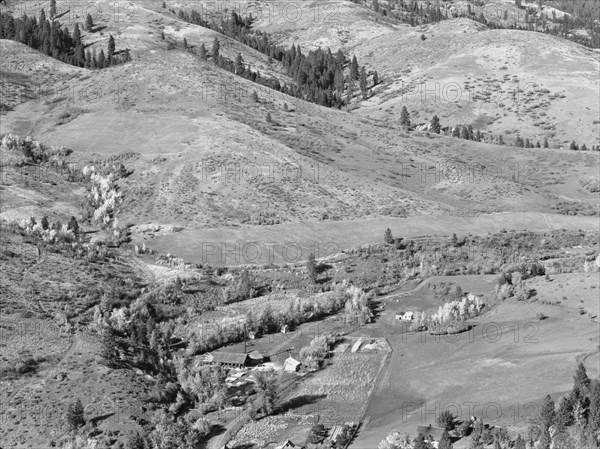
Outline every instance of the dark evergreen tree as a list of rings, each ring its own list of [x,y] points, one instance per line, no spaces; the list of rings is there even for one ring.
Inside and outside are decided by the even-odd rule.
[[[387,244],[392,244],[394,241],[391,229],[389,228],[388,227],[385,231],[384,236],[384,242]]]
[[[439,118],[438,119],[437,115],[434,115],[431,122],[431,128],[434,133],[439,134],[440,134],[441,128]]]
[[[358,80],[359,76],[359,66],[357,60],[356,55],[353,55],[353,56],[350,67],[350,78],[353,80]]]
[[[219,57],[220,44],[218,39],[215,37],[213,42],[212,51],[211,56],[212,54],[213,61],[217,61]]]
[[[88,32],[92,32],[94,27],[94,23],[91,14],[88,13],[86,19],[86,29]]]
[[[244,61],[240,52],[238,54],[235,61],[235,74],[238,75],[243,75],[244,71]]]
[[[205,46],[204,43],[201,43],[199,50],[199,56],[201,60],[207,60],[207,51]]]
[[[309,279],[312,283],[316,283],[317,277],[317,266],[315,257],[313,253],[310,253],[307,260],[306,265]]]
[[[101,50],[98,56],[97,61],[97,65],[100,70],[106,66],[106,58],[104,52],[104,50]]]
[[[401,126],[405,128],[410,128],[411,124],[410,115],[406,107],[407,106],[403,106],[401,113],[400,122]]]
[[[115,42],[114,37],[110,33],[109,37],[107,49],[107,56],[109,63],[111,63],[114,55],[115,53]]]
[[[549,144],[547,138],[544,138],[543,145],[544,148],[549,148]]]
[[[546,429],[553,425],[555,420],[555,404],[549,394],[544,399],[541,407],[540,414],[540,425],[542,429],[546,428]]]
[[[556,415],[555,420],[556,425],[559,430],[563,430],[573,424],[573,403],[570,395],[562,398],[559,404],[558,411]]]
[[[43,230],[48,230],[49,228],[49,224],[47,216],[44,216],[41,221],[41,225]]]
[[[377,71],[374,71],[373,74],[373,86],[375,86],[379,84],[379,80]]]
[[[360,71],[359,80],[359,86],[364,100],[368,99],[367,98],[368,93],[367,88],[367,76],[365,67],[363,66]]]
[[[75,402],[69,405],[66,414],[66,420],[71,430],[76,430],[85,425],[85,420],[84,409],[81,400],[77,399]]]
[[[50,5],[49,12],[50,18],[54,18],[57,14],[57,9],[56,0],[50,0]]]

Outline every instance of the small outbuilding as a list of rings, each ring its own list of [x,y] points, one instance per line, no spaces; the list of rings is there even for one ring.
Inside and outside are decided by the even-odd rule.
[[[253,365],[257,365],[263,363],[265,360],[265,356],[259,352],[255,350],[251,352],[248,355],[250,359],[250,363]]]
[[[301,364],[301,362],[297,360],[290,356],[284,362],[284,371],[287,372],[297,372]]]
[[[299,448],[299,446],[297,446],[294,444],[289,440],[287,440],[287,441],[275,447],[274,449],[290,449]]]

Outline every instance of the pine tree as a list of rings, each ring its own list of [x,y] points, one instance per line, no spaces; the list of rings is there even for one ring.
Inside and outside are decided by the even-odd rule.
[[[54,18],[56,16],[57,12],[56,0],[50,0],[50,5],[49,12],[50,18]]]
[[[109,63],[112,63],[112,61],[115,51],[115,42],[114,37],[110,33],[109,37],[107,49],[107,56]]]
[[[270,112],[268,112],[266,116],[266,119],[267,123],[272,123],[272,118]]]
[[[431,128],[434,133],[439,134],[440,134],[441,128],[439,118],[438,119],[437,115],[434,115],[431,122]]]
[[[199,51],[199,56],[201,60],[207,60],[207,51],[205,46],[204,43],[201,43]]]
[[[73,216],[72,215],[67,225],[67,229],[72,230],[75,235],[78,235],[79,231],[79,225],[77,219]]]
[[[562,430],[572,425],[573,423],[573,403],[570,396],[566,396],[561,399],[559,404],[558,411],[555,418],[556,425],[559,430]]]
[[[403,106],[401,113],[400,124],[405,128],[410,128],[411,124],[410,117],[410,115],[406,107],[407,106]]]
[[[186,38],[184,36],[183,42],[183,46],[184,48],[188,48],[188,43]]]
[[[71,430],[75,430],[85,425],[85,420],[84,409],[80,399],[77,399],[74,403],[70,404],[67,410],[66,417],[67,422]]]
[[[104,68],[106,64],[106,60],[104,52],[104,50],[101,50],[98,56],[97,61],[97,67],[100,69]]]
[[[86,19],[86,30],[91,33],[94,27],[94,24],[92,16],[88,12]]]
[[[44,216],[41,221],[41,225],[43,230],[48,230],[49,228],[49,224],[47,216]]]
[[[79,26],[76,22],[74,29],[72,38],[73,40],[74,46],[80,45],[81,43],[81,35],[79,27]]]
[[[219,41],[215,36],[213,43],[212,50],[212,54],[213,62],[216,62],[218,59],[219,55],[220,45]]]
[[[317,277],[317,268],[316,261],[315,257],[313,253],[310,253],[307,260],[306,265],[309,278],[312,283],[316,283]]]
[[[547,138],[544,138],[543,145],[544,148],[549,148],[549,144]]]
[[[394,241],[391,229],[389,228],[388,227],[385,231],[384,236],[384,240],[386,244],[392,244]]]
[[[165,41],[163,40],[165,40],[165,36],[164,31],[161,30],[160,36],[161,40]]]
[[[238,54],[235,61],[235,74],[240,75],[244,74],[244,61],[242,56],[240,52]]]
[[[357,80],[359,77],[359,67],[356,56],[354,55],[351,62],[350,67],[350,78],[353,80]]]
[[[570,150],[577,151],[579,149],[578,146],[575,141],[572,141],[570,145]]]
[[[587,374],[585,366],[581,362],[577,368],[576,373],[574,379],[573,393],[576,398],[581,398],[585,397],[587,392],[590,385],[590,380]]]
[[[543,429],[547,429],[554,424],[555,418],[555,404],[549,394],[544,399],[543,403],[541,407],[540,416],[540,424]]]
[[[375,86],[379,84],[379,80],[377,71],[374,71],[373,74],[373,86]]]
[[[360,87],[363,98],[363,100],[366,100],[367,98],[368,93],[367,88],[367,76],[365,67],[363,66],[360,71],[359,79],[359,87]]]

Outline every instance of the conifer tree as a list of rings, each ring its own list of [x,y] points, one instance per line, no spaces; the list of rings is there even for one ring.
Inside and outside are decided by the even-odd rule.
[[[431,127],[433,132],[437,134],[440,134],[441,128],[439,119],[437,115],[434,115],[431,122]]]
[[[77,399],[74,403],[70,404],[67,410],[66,417],[67,422],[71,430],[75,430],[81,427],[85,424],[85,420],[84,409],[80,399]]]
[[[88,12],[86,19],[86,30],[91,33],[94,27],[94,24],[92,16]]]
[[[50,5],[49,12],[50,18],[54,18],[56,16],[57,12],[56,0],[50,0]]]
[[[317,270],[316,261],[315,257],[313,253],[310,253],[308,257],[306,265],[308,273],[309,278],[312,283],[316,283],[317,277]]]
[[[391,229],[389,228],[388,227],[385,231],[384,236],[384,240],[386,244],[392,244],[394,241]]]
[[[365,67],[363,66],[360,71],[359,81],[359,85],[364,101],[365,99],[366,101],[368,92],[367,91],[367,76]]]
[[[357,80],[359,77],[359,66],[357,60],[356,55],[353,55],[353,56],[350,67],[350,78],[353,80]]]
[[[213,42],[212,51],[212,55],[213,61],[217,61],[219,57],[220,44],[218,39],[215,37]]]
[[[114,37],[110,33],[109,37],[107,49],[107,56],[109,63],[112,63],[112,61],[115,51],[115,42]]]
[[[401,113],[400,122],[401,126],[405,128],[410,128],[411,124],[410,115],[406,107],[407,106],[403,106]]]

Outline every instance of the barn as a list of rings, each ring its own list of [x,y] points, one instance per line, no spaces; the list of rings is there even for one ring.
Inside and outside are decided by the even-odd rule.
[[[204,359],[205,363],[217,364],[221,366],[239,368],[248,366],[252,363],[249,355],[244,353],[216,352],[212,353],[207,355]]]

